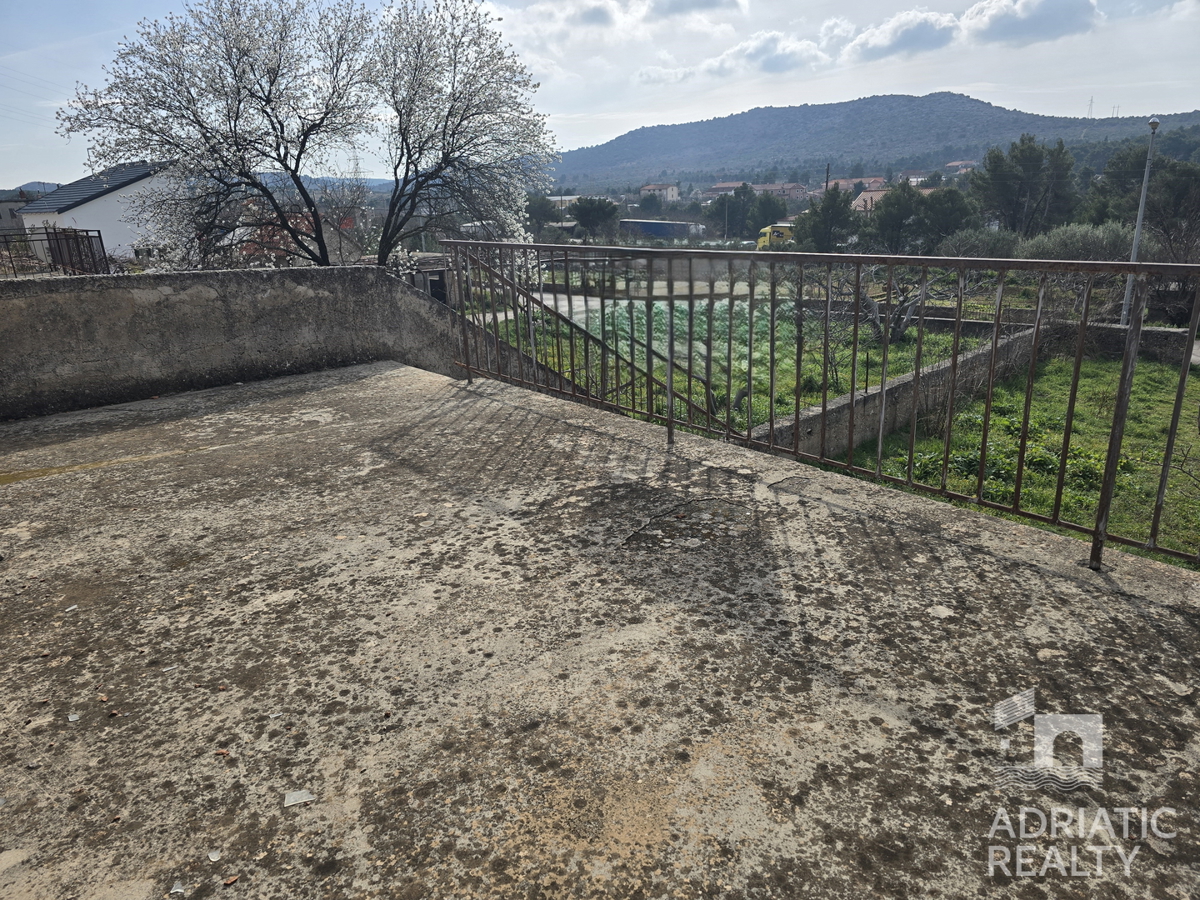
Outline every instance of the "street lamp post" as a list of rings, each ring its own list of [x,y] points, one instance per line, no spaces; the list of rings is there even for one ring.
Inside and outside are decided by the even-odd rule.
[[[1145,209],[1153,154],[1155,135],[1160,122],[1157,118],[1153,118],[1148,122],[1151,133],[1143,181],[1130,261],[1135,263],[1137,260]],[[1121,325],[1124,326],[1128,324],[1134,278],[1132,272],[1128,277],[1122,308]]]

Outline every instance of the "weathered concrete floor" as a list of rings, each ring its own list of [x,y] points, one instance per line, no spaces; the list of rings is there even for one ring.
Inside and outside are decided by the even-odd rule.
[[[1109,550],[1106,573],[1088,571],[1085,544],[688,436],[668,454],[661,430],[490,382],[470,387],[413,369],[381,364],[0,425],[0,706],[1,710],[0,897],[136,900],[164,896],[179,879],[190,897],[823,897],[1193,897],[1200,891],[1196,822],[1198,590],[1195,574]],[[1101,876],[988,877],[986,858],[989,831],[997,807],[1174,807],[1175,838],[1143,840],[1128,877],[1111,854]],[[997,792],[992,765],[1030,763],[1032,724],[1011,725],[1007,755],[990,720],[995,702],[1033,686],[1039,713],[1102,713],[1105,725],[1104,787],[1067,794]],[[284,809],[284,792],[309,789],[316,802]]]

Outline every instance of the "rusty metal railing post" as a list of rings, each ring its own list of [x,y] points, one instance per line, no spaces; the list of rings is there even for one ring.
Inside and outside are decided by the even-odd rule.
[[[772,260],[769,264],[769,309],[768,332],[768,365],[769,369],[768,390],[768,447],[774,450],[776,424],[775,409],[777,382],[777,312],[778,296],[776,263]]]
[[[462,271],[464,252],[463,248],[456,246],[452,248],[452,267],[454,272],[453,287],[455,302],[459,316],[458,322],[462,330],[464,357],[463,361],[468,385],[472,385],[472,373],[470,365],[470,356],[467,315],[467,306],[464,288],[465,277]]]
[[[675,409],[675,392],[674,388],[675,366],[675,314],[674,291],[674,274],[672,262],[669,258],[667,264],[667,361],[666,384],[667,419],[667,448],[674,448]]]
[[[944,441],[940,479],[940,489],[944,494],[948,489],[949,464],[953,434],[953,428],[960,357],[959,353],[962,335],[963,315],[967,279],[965,267],[957,270],[957,283],[954,331],[950,361],[950,379],[946,402]]]
[[[1012,505],[1013,512],[1019,512],[1028,447],[1034,390],[1039,360],[1039,343],[1046,300],[1048,275],[1044,272],[1039,281],[1038,295],[1028,370],[1015,477]]]
[[[1068,464],[1081,370],[1086,348],[1086,341],[1092,293],[1095,280],[1095,275],[1089,275],[1083,289],[1071,385],[1066,412],[1053,511],[1051,515],[1051,523],[1058,524],[1061,520],[1063,494]]]
[[[919,313],[917,329],[917,343],[914,360],[912,386],[912,396],[905,482],[908,486],[912,486],[915,454],[915,446],[921,386],[920,382],[924,344],[926,304],[928,293],[929,267],[922,267],[919,301]]]
[[[988,368],[987,385],[983,416],[982,430],[975,496],[975,502],[982,502],[987,473],[988,442],[991,424],[991,418],[995,387],[997,358],[1002,327],[1002,314],[1004,293],[1008,271],[1001,268],[997,274],[997,282],[992,337]]]
[[[879,399],[879,422],[877,440],[877,452],[874,472],[877,477],[882,474],[883,450],[886,436],[887,406],[888,393],[887,389],[889,349],[892,338],[891,321],[891,305],[894,289],[894,267],[889,263],[887,270],[887,280],[882,319],[882,356],[880,377],[881,381]],[[863,397],[870,394],[869,375]]]
[[[1147,548],[1152,549],[1156,548],[1177,436],[1182,417],[1182,411],[1191,365],[1191,357],[1200,324],[1200,298],[1194,298],[1192,311],[1186,335],[1175,399],[1166,447],[1164,451],[1160,478],[1152,520],[1150,534],[1146,544]]]
[[[804,267],[802,263],[798,268],[797,273],[796,295],[794,308],[795,350],[795,373],[792,452],[798,455],[800,450],[800,420],[802,400],[804,341]]]
[[[819,434],[819,449],[818,458],[822,461],[826,460],[828,411],[829,399],[829,375],[833,282],[833,266],[831,262],[827,267],[824,287],[825,293],[822,354],[822,367],[821,412]]]
[[[732,435],[732,412],[734,401],[733,345],[734,323],[736,307],[734,296],[735,275],[734,264],[731,257],[728,262],[727,281],[728,290],[727,307],[727,324],[725,364],[726,380],[724,436],[728,441]]]
[[[856,394],[859,357],[859,325],[862,309],[862,262],[855,262],[853,320],[851,333],[850,382],[847,430],[847,445],[846,454],[847,466],[852,469],[854,464],[855,444],[855,416],[857,399]]]
[[[647,271],[647,284],[645,301],[646,365],[646,412],[650,421],[654,421],[654,355],[653,351],[654,341],[654,324],[655,314],[653,306],[654,278],[654,257],[649,255],[646,259]]]
[[[1130,397],[1140,343],[1148,291],[1146,276],[1141,274],[1137,279],[1134,308],[1127,334],[1120,378],[1115,405],[1107,458],[1098,506],[1089,566],[1093,570],[1100,570],[1117,475],[1124,430],[1127,418]]]

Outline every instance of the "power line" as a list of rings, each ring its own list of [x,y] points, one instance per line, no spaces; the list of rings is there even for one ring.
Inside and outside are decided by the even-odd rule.
[[[54,116],[45,115],[36,111],[32,111],[15,106],[0,103],[0,109],[7,109],[8,111],[36,119],[41,119],[50,122],[55,121]]]
[[[15,78],[31,84],[36,87],[38,85],[33,82],[40,82],[57,90],[74,91],[74,87],[69,87],[56,82],[41,78],[11,67],[0,64],[0,70],[17,73],[6,77]]]
[[[49,118],[36,115],[17,108],[0,104],[0,112],[11,118],[17,117],[26,124],[32,124],[52,128],[57,127],[57,123],[53,120]]]
[[[0,104],[0,109],[6,110],[10,113],[22,116],[33,120],[37,120],[49,123],[55,121],[53,117],[44,115],[15,106],[4,104]]]
[[[54,127],[49,122],[23,119],[18,118],[7,112],[0,112],[0,118],[6,119],[17,123],[29,126],[51,129]]]
[[[5,91],[12,91],[26,95],[35,98],[33,99],[54,101],[55,98],[47,96],[43,94],[37,94],[9,85],[5,85]],[[7,76],[0,72],[0,77],[10,77],[12,76]]]

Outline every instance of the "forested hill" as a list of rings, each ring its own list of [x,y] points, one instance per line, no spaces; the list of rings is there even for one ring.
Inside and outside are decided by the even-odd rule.
[[[639,128],[602,145],[565,152],[554,176],[561,184],[635,184],[654,179],[680,180],[703,173],[736,173],[777,168],[782,179],[791,170],[834,165],[835,169],[860,160],[870,169],[899,164],[916,168],[938,166],[955,159],[979,159],[989,146],[1006,145],[1028,132],[1049,143],[1061,138],[1068,144],[1122,139],[1147,133],[1147,115],[1097,119],[1043,116],[1000,107],[959,94],[945,92],[919,97],[903,95],[875,96],[842,103],[759,108],[726,117],[697,122]],[[1160,116],[1164,130],[1200,124],[1199,111]]]

